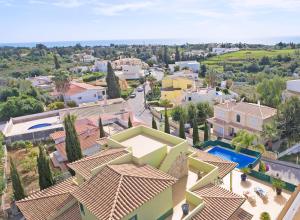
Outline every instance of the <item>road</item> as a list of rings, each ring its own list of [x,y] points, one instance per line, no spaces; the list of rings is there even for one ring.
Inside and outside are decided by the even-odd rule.
[[[142,122],[147,124],[147,125],[151,126],[152,119],[152,115],[148,109],[145,109],[144,104],[144,92],[139,92],[135,91],[136,95],[136,97],[134,98],[130,98],[127,102],[132,111],[133,111],[135,118]],[[145,88],[146,94],[150,89],[150,87],[147,82]]]

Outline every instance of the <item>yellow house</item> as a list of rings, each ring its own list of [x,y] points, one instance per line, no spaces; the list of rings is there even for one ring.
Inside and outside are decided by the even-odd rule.
[[[96,154],[68,164],[69,168],[76,172],[75,176],[42,191],[34,193],[28,197],[16,203],[27,220],[59,219],[88,220],[139,220],[208,219],[215,215],[223,219],[238,219],[242,211],[245,220],[251,219],[252,215],[239,208],[246,199],[217,185],[218,181],[231,172],[238,164],[221,159],[202,151],[189,151],[187,141],[154,129],[143,126],[138,126],[116,134],[108,138],[108,148]],[[181,207],[184,203],[188,208],[188,214],[183,215]]]
[[[182,76],[167,76],[162,80],[161,99],[166,99],[173,103],[177,104],[181,104],[180,103],[183,97],[183,93],[184,91],[189,89],[192,88],[193,84],[193,80],[190,79]]]

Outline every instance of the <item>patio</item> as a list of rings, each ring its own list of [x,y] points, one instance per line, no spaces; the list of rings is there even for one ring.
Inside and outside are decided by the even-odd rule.
[[[277,196],[275,189],[273,189],[272,185],[252,177],[248,176],[246,182],[241,182],[241,173],[236,169],[232,171],[232,186],[233,192],[234,192],[242,196],[245,191],[249,191],[251,195],[256,200],[256,204],[252,203],[252,205],[247,199],[241,207],[242,208],[253,215],[253,219],[259,219],[262,212],[268,212],[272,219],[276,219],[291,195],[291,193],[283,189],[281,196]],[[267,191],[267,195],[268,199],[263,199],[258,196],[254,191],[254,187],[260,187],[266,191]],[[223,182],[224,182],[221,186],[229,190],[230,190],[230,176],[228,175],[224,177]]]
[[[197,182],[198,178],[198,177],[197,173],[190,169],[188,172],[188,175],[178,180],[176,184],[174,184],[173,189],[173,214],[166,219],[167,220],[179,220],[183,218],[184,217],[183,214],[181,206],[182,204],[186,203],[186,198],[185,200],[186,193],[186,189],[191,187],[192,186]],[[191,211],[196,207],[193,207],[191,204],[189,207],[190,212]]]

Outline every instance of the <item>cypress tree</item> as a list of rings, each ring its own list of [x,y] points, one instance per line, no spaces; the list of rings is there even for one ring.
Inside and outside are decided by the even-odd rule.
[[[12,159],[11,157],[10,159],[10,172],[12,183],[12,184],[14,199],[17,201],[25,198],[26,197],[24,189],[18,172]]]
[[[68,162],[73,162],[82,158],[83,157],[82,154],[80,144],[74,124],[75,118],[75,117],[69,114],[65,117],[64,121],[65,133],[66,133],[65,138],[65,142],[66,152],[68,160]]]
[[[200,142],[199,138],[198,125],[197,121],[198,120],[194,119],[193,124],[193,144],[194,146],[198,144]]]
[[[204,141],[208,141],[209,137],[209,129],[207,123],[208,122],[205,122],[204,127]]]
[[[99,131],[100,133],[99,137],[101,138],[105,137],[105,132],[103,126],[101,117],[99,117],[99,123],[98,121],[99,125]]]
[[[129,115],[128,122],[128,128],[131,128],[133,126],[131,121],[131,117]]]
[[[152,117],[152,127],[153,129],[157,129],[157,125],[155,120],[153,115]]]
[[[115,74],[113,70],[110,62],[108,62],[107,67],[107,74],[106,78],[107,88],[107,93],[108,97],[112,99],[114,98],[118,98],[122,95],[121,94],[119,83],[118,77]]]
[[[184,123],[183,119],[180,119],[179,135],[180,138],[186,139],[185,132]]]
[[[175,61],[180,61],[180,55],[179,51],[178,46],[176,46],[175,57]]]
[[[49,163],[49,159],[46,154],[45,150],[43,147],[39,146],[39,154],[37,158],[37,163],[39,176],[39,180],[40,190],[42,190],[54,185],[54,182],[52,174]]]
[[[171,134],[170,133],[170,131],[169,120],[167,112],[167,108],[165,108],[165,125],[164,129],[165,133]]]
[[[55,69],[60,69],[60,65],[57,57],[55,53],[53,56],[54,60],[54,63]]]

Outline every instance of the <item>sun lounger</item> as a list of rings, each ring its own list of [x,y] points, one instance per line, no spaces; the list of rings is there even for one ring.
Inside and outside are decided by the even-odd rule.
[[[257,204],[256,203],[255,195],[254,195],[248,191],[245,191],[243,194],[249,202],[253,205]]]
[[[267,192],[263,189],[259,187],[255,187],[254,189],[254,193],[255,192],[262,198],[267,199]]]

